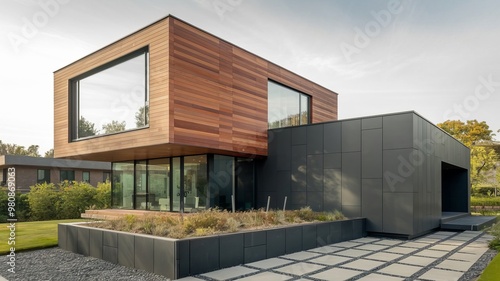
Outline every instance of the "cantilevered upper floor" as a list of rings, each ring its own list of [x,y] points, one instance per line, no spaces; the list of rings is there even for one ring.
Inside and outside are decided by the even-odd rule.
[[[337,94],[325,88],[251,53],[172,16],[168,16],[81,59],[54,72],[55,157],[119,161],[211,153],[246,157],[267,155],[267,128],[298,125],[337,120]]]

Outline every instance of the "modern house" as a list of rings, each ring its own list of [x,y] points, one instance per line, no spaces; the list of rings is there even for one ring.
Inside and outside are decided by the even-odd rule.
[[[30,186],[40,183],[52,183],[56,184],[66,180],[71,181],[82,181],[87,182],[94,186],[99,182],[104,182],[111,179],[111,164],[108,162],[47,158],[13,155],[0,155],[0,186],[4,186],[7,176],[7,168],[15,168],[16,172],[16,189],[20,192],[30,192]]]
[[[168,16],[55,72],[55,157],[79,160],[112,161],[112,204],[114,208],[189,212],[211,207],[230,208],[233,204],[237,210],[266,207],[268,199],[272,208],[282,208],[286,197],[288,201],[287,208],[311,207],[315,210],[338,210],[350,217],[367,217],[367,232],[410,237],[420,235],[439,227],[443,211],[469,213],[469,149],[416,113],[409,112],[337,121],[337,93],[330,90],[172,16]]]

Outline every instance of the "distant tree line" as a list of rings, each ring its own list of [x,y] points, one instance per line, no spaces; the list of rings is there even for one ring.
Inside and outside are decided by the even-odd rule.
[[[0,139],[0,155],[19,155],[37,157],[42,157],[39,151],[39,145],[30,145],[27,149],[25,146],[17,145],[18,144],[3,143]],[[49,158],[53,158],[54,156],[54,151],[55,150],[51,149],[44,153],[44,157]]]

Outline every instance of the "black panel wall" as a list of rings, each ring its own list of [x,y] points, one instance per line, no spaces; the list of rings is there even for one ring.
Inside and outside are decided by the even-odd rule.
[[[338,210],[348,217],[367,217],[367,232],[391,234],[410,237],[422,234],[438,227],[442,211],[456,203],[468,210],[469,185],[468,181],[469,159],[469,152],[468,148],[414,112],[399,113],[270,130],[269,135],[268,158],[257,163],[257,207],[266,207],[268,196],[271,196],[271,208],[283,208],[284,197],[287,196],[287,209],[295,209],[308,206],[317,211],[327,211]],[[453,198],[443,201],[442,176],[442,162],[448,163],[464,172],[451,175],[451,179],[444,173],[444,179],[446,183],[458,177],[465,186],[458,192],[453,193]]]

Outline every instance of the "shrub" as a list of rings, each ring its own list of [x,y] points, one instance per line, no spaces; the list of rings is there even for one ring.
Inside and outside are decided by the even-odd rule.
[[[489,247],[497,251],[500,251],[500,223],[498,222],[497,222],[490,228],[489,232],[493,237],[493,238],[489,243]]]
[[[471,203],[470,201],[471,206],[500,206],[500,197],[471,197]]]
[[[60,198],[58,192],[58,188],[54,184],[50,183],[43,183],[32,186],[28,195],[27,195],[30,208],[31,212],[31,220],[46,220],[53,219],[57,218],[57,207],[59,204]]]
[[[96,193],[94,199],[95,205],[95,209],[106,209],[110,207],[111,205],[111,184],[109,180],[105,181],[107,182],[102,183],[98,183],[96,190]]]
[[[88,183],[84,182],[75,182],[77,181],[70,182],[64,181],[61,185],[58,204],[57,205],[57,218],[62,219],[66,219],[79,218],[83,212],[91,207],[96,205],[95,199],[96,193],[96,189]]]

